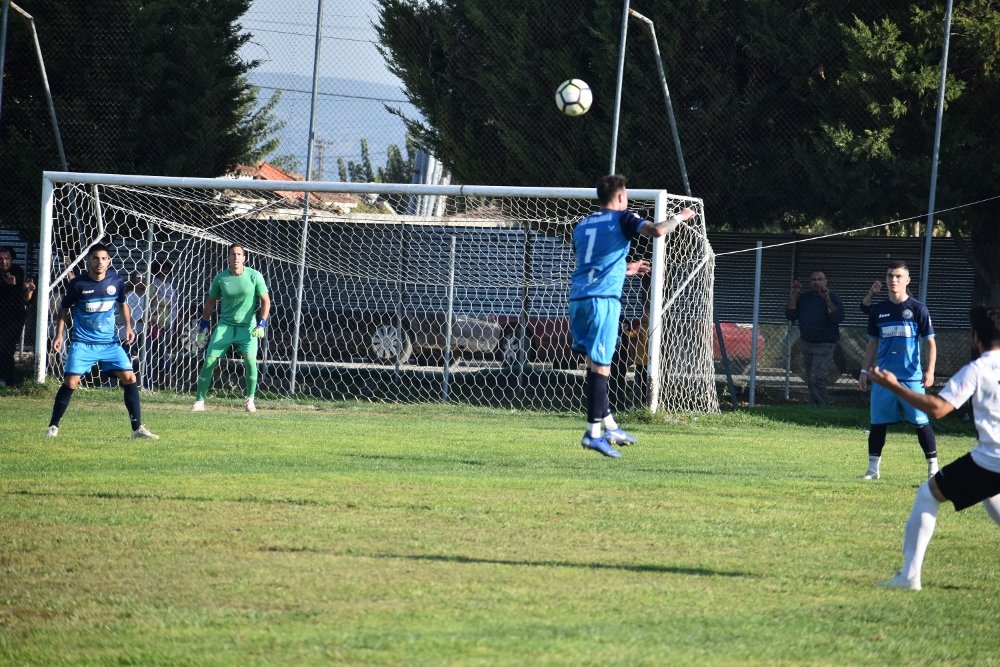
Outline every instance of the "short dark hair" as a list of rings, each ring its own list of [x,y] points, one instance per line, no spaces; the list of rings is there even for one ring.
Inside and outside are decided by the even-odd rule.
[[[10,255],[12,260],[16,259],[16,253],[13,247],[9,246],[0,246],[0,254],[6,253]]]
[[[904,260],[891,260],[888,265],[888,270],[905,269],[909,274],[909,268]]]
[[[970,324],[980,343],[989,348],[995,348],[1000,347],[1000,308],[990,307],[980,305],[972,308],[969,314]]]
[[[626,177],[620,174],[610,174],[602,177],[598,180],[596,186],[598,198],[601,205],[610,204],[615,195],[621,190],[627,187],[627,181]]]
[[[106,245],[102,243],[99,243],[92,245],[88,252],[88,257],[96,252],[103,251],[110,255],[110,248]]]

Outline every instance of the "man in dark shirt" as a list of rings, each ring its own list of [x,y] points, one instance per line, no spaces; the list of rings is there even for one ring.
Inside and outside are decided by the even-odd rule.
[[[826,380],[836,345],[839,340],[839,325],[844,319],[844,309],[840,296],[828,289],[824,271],[812,271],[810,279],[812,292],[800,294],[801,286],[798,280],[793,280],[786,317],[790,322],[798,319],[806,382],[812,401],[818,405],[830,404]]]
[[[16,255],[14,249],[9,246],[1,246],[0,251],[0,386],[13,384],[15,380],[14,352],[23,330],[26,313],[26,306],[34,297],[35,283],[29,277],[26,281],[24,270],[20,267],[12,265]]]

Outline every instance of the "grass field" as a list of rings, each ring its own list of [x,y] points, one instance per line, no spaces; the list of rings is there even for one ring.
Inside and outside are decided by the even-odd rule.
[[[78,391],[56,440],[42,438],[51,406],[51,390],[0,397],[0,665],[414,665],[903,664],[1000,665],[1000,531],[978,507],[959,514],[943,506],[919,593],[873,588],[899,566],[902,525],[926,469],[912,433],[891,431],[880,482],[860,482],[866,462],[865,410],[786,406],[697,418],[645,418],[631,414],[622,421],[641,438],[615,462],[579,448],[582,417],[441,406],[297,405],[260,402],[257,415],[241,413],[235,401],[210,401],[208,413],[189,413],[190,397],[152,397],[144,403],[145,420],[161,441],[130,441],[120,391]],[[941,462],[951,461],[972,446],[971,427],[957,418],[940,426]]]

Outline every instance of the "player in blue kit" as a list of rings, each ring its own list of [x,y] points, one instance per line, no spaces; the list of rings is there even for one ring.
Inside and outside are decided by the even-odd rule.
[[[863,392],[869,388],[869,369],[873,364],[893,374],[903,386],[921,394],[933,384],[936,359],[936,347],[930,314],[924,304],[907,294],[910,277],[905,261],[890,262],[885,276],[890,298],[870,306],[868,332],[869,339],[859,380],[859,387]],[[888,425],[898,423],[902,414],[904,420],[915,427],[919,443],[928,464],[928,476],[934,475],[938,469],[936,439],[927,415],[880,385],[871,386],[871,425],[868,438],[869,466],[862,479],[868,480],[879,479],[881,455],[885,444]],[[923,368],[921,362],[921,341],[926,346],[927,366]]]
[[[70,343],[65,368],[63,384],[57,392],[46,437],[58,437],[60,421],[82,376],[98,363],[101,370],[113,372],[120,380],[124,390],[124,400],[129,416],[133,438],[160,439],[142,424],[139,393],[136,375],[116,333],[116,308],[121,310],[122,320],[125,324],[125,343],[130,344],[135,340],[130,309],[127,303],[123,279],[116,273],[108,273],[111,261],[108,246],[97,244],[90,248],[87,258],[88,272],[71,280],[60,306],[52,349],[57,353],[62,347],[64,331],[71,315]]]
[[[644,260],[628,263],[627,257],[632,241],[640,236],[661,237],[696,215],[689,207],[657,224],[629,210],[626,178],[618,173],[602,177],[597,183],[597,193],[601,208],[581,220],[574,229],[573,237],[576,259],[569,296],[569,322],[573,340],[573,349],[587,356],[587,374],[585,384],[587,411],[587,426],[581,445],[615,459],[621,455],[612,445],[628,445],[636,442],[636,438],[619,427],[611,413],[609,397],[609,380],[613,355],[616,348],[621,310],[621,299],[625,276],[644,275],[650,271],[649,261]]]

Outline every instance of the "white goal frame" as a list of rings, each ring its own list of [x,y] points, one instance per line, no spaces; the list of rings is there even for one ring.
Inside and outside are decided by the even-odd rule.
[[[36,339],[36,380],[43,383],[47,374],[49,320],[54,312],[52,301],[53,287],[65,278],[69,270],[52,264],[55,258],[64,259],[54,252],[56,242],[56,191],[59,186],[70,184],[88,192],[89,203],[62,215],[85,217],[86,238],[78,249],[80,257],[64,257],[79,264],[92,244],[100,242],[105,235],[101,207],[101,187],[144,188],[226,191],[294,191],[298,193],[342,193],[347,195],[417,197],[423,202],[438,202],[453,197],[556,199],[591,200],[596,206],[596,190],[592,188],[556,188],[459,185],[437,185],[250,180],[241,178],[217,179],[45,171],[43,175],[40,226],[40,239]],[[665,324],[675,300],[683,297],[697,273],[702,302],[694,319],[678,323],[676,331],[697,336],[695,359],[684,361],[684,368],[670,368],[669,373],[697,376],[706,395],[696,411],[718,411],[712,356],[712,275],[714,271],[714,255],[704,232],[704,206],[702,200],[651,189],[629,189],[630,201],[654,202],[650,216],[660,221],[683,206],[691,206],[699,214],[689,232],[696,235],[702,257],[686,277],[675,278],[672,284],[665,284],[667,256],[665,249],[672,236],[652,240],[649,312],[653,314],[648,331],[647,371],[649,387],[647,408],[654,413],[663,408],[664,355],[675,341],[664,339]],[[294,349],[297,343],[308,230],[311,219],[323,213],[301,205],[303,228],[300,255]],[[297,352],[293,351],[291,392],[295,392],[295,369]],[[237,238],[212,238],[217,243],[243,241]]]

